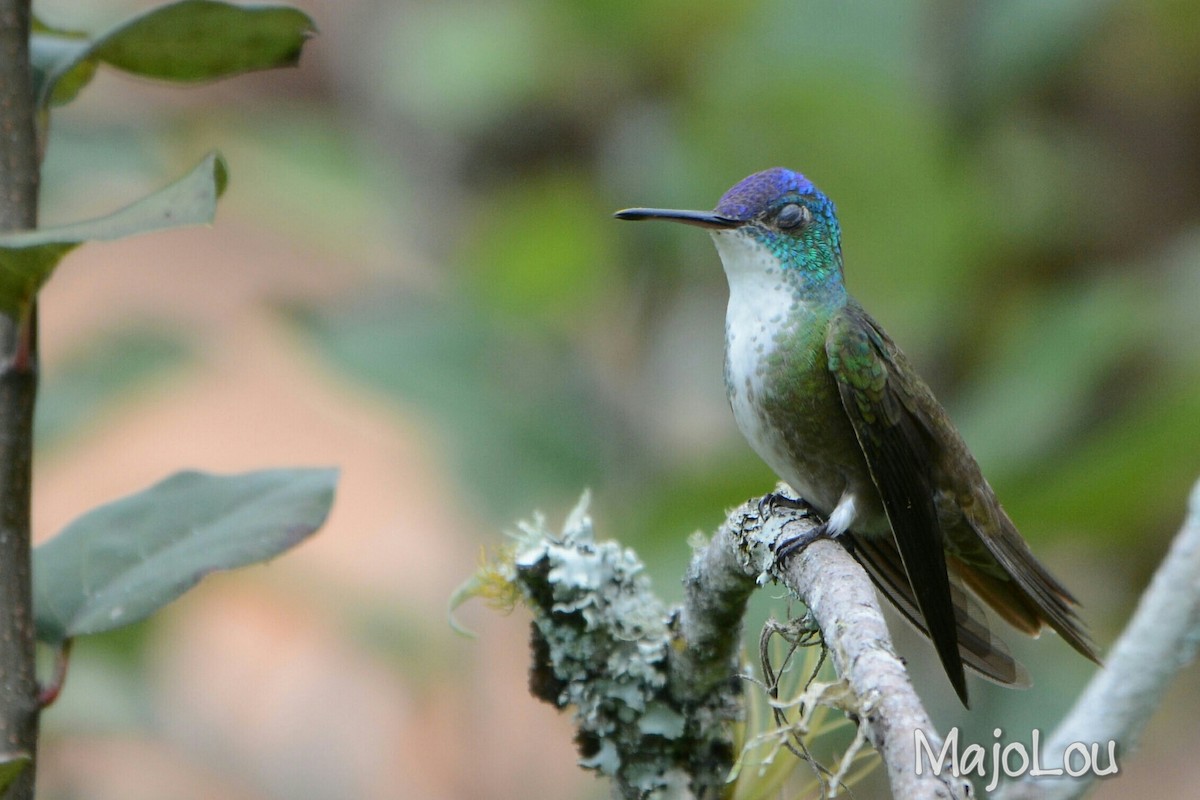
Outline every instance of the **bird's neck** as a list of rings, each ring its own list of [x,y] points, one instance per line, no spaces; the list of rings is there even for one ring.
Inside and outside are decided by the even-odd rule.
[[[713,238],[722,261],[730,290],[730,307],[743,304],[771,306],[785,312],[787,306],[806,306],[813,311],[824,310],[831,314],[847,302],[847,295],[842,274],[841,253],[836,248],[817,252],[780,252],[745,228],[732,231],[713,233]]]

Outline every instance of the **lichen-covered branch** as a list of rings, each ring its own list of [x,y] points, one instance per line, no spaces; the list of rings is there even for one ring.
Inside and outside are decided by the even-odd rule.
[[[747,601],[756,587],[753,570],[749,568],[745,552],[730,525],[724,525],[710,542],[696,551],[684,579],[685,601],[679,615],[678,630],[685,647],[678,651],[674,662],[678,691],[685,696],[701,697],[739,672],[744,616]]]
[[[569,517],[560,536],[546,531],[541,520],[525,526],[512,566],[512,580],[534,612],[531,688],[535,695],[561,708],[574,707],[582,765],[613,778],[622,797],[718,797],[734,756],[730,725],[739,715],[741,683],[735,679],[736,663],[731,653],[711,651],[725,672],[721,681],[710,680],[719,671],[700,659],[676,659],[680,636],[673,618],[653,593],[636,554],[614,542],[596,543],[584,500]],[[681,674],[706,676],[700,685]],[[688,665],[677,673],[677,663]]]
[[[848,553],[834,541],[818,541],[781,568],[773,557],[774,541],[818,524],[806,510],[776,509],[752,501],[734,510],[709,543],[698,547],[685,579],[685,604],[669,610],[653,593],[634,552],[613,542],[596,543],[584,502],[572,513],[560,535],[547,531],[541,519],[524,526],[513,558],[499,565],[501,582],[514,586],[534,612],[531,687],[535,695],[561,708],[574,707],[583,765],[612,778],[621,797],[719,797],[735,758],[732,724],[742,715],[743,678],[739,659],[745,604],[757,585],[775,579],[806,600],[849,691],[825,692],[851,718],[883,757],[896,799],[968,797],[970,788],[962,780],[934,776],[928,764],[917,775],[917,729],[935,750],[941,743],[894,652],[870,579]],[[474,593],[496,595],[476,586]]]
[[[1132,753],[1150,716],[1159,708],[1164,691],[1178,672],[1196,659],[1200,639],[1200,482],[1192,490],[1187,517],[1130,621],[1110,653],[1104,669],[1098,671],[1070,712],[1054,731],[1044,749],[1047,756],[1045,771],[1062,767],[1061,756],[1071,744],[1115,741],[1118,753]],[[1003,800],[1068,800],[1083,796],[1097,779],[1089,770],[1079,777],[1029,776],[1001,792]]]

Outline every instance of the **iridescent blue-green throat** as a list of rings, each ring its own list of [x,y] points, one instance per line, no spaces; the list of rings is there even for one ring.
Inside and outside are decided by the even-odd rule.
[[[964,665],[995,682],[1027,686],[1028,675],[988,627],[976,597],[1019,630],[1035,636],[1047,624],[1087,658],[1097,659],[1068,591],[1037,561],[1005,512],[946,413],[896,345],[845,289],[840,229],[834,204],[802,174],[778,167],[752,175],[730,188],[712,212],[638,208],[617,212],[618,218],[672,220],[709,229],[723,264],[730,292],[726,321],[725,383],[737,425],[755,452],[826,521],[817,533],[835,537],[855,555],[883,594],[931,641],[960,699],[967,704]],[[812,539],[780,542],[776,556],[786,558]]]

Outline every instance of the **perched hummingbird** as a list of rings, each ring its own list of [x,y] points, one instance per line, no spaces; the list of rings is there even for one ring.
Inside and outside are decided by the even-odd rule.
[[[1067,589],[1038,562],[1000,504],[958,431],[900,349],[844,287],[840,229],[833,202],[800,173],[778,167],[751,175],[729,189],[712,212],[638,208],[616,212],[619,219],[676,221],[709,229],[723,264],[730,290],[726,321],[724,379],[736,423],[756,453],[826,520],[816,531],[842,542],[868,572],[878,589],[931,641],[962,704],[969,702],[963,664],[1001,684],[1028,685],[1028,674],[990,632],[983,614],[963,585],[1018,630],[1035,636],[1048,624],[1086,658],[1099,662]],[[781,542],[776,556],[787,556],[814,539],[810,536]]]

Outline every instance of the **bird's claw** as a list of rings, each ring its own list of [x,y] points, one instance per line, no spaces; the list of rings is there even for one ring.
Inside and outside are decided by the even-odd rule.
[[[771,547],[777,563],[804,549],[816,539],[829,536],[827,522],[815,526],[807,525],[802,532],[794,535],[786,535],[787,527],[792,524],[818,515],[811,505],[803,499],[773,492],[761,497],[758,502],[759,519],[764,524],[779,509],[787,509],[794,512],[789,519],[785,519],[780,529],[783,534]]]
[[[829,538],[830,534],[826,522],[810,528],[798,534],[782,537],[775,543],[774,550],[776,563],[781,563],[786,559],[798,553],[820,538]]]
[[[786,508],[801,511],[801,516],[808,516],[811,512],[811,507],[804,500],[773,492],[760,496],[757,506],[758,516],[764,522],[771,516],[777,508]]]

